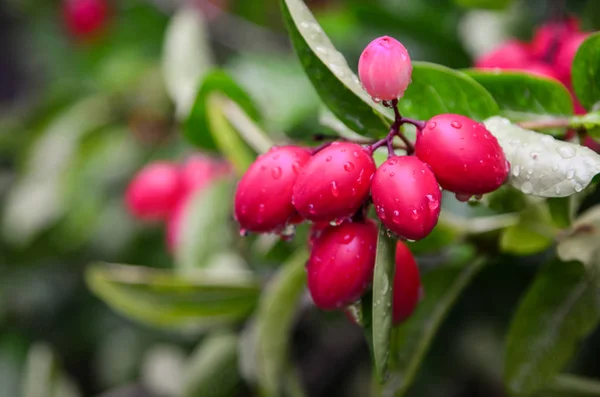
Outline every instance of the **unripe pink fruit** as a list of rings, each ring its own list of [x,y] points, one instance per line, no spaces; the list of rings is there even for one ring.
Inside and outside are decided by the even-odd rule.
[[[293,188],[300,170],[310,158],[310,153],[307,149],[293,146],[283,146],[281,147],[274,147],[266,153],[259,156],[246,172],[238,184],[235,195],[234,214],[242,229],[255,232],[275,232],[285,227],[286,223],[297,214],[291,201]]]
[[[376,168],[374,161],[369,152],[357,144],[345,142],[334,142],[328,147],[315,154],[311,158],[301,170],[293,190],[293,204],[301,215],[306,219],[314,221],[329,221],[351,216],[358,210],[368,195],[372,177]]]
[[[329,226],[315,242],[307,266],[308,278],[307,282],[309,291],[316,306],[324,310],[334,310],[350,304],[360,298],[372,282],[378,233],[377,226],[371,219],[364,222],[345,223],[339,226]]]
[[[398,241],[396,246],[395,263],[395,270],[392,307],[393,311],[393,324],[398,325],[408,318],[414,311],[421,297],[421,285],[419,271],[417,264],[412,254],[404,242]]]
[[[125,197],[127,206],[130,212],[135,216],[141,219],[150,220],[155,220],[164,219],[174,207],[179,198],[182,193],[182,186],[179,169],[176,164],[165,162],[157,162],[148,165],[138,172],[131,181],[127,189]]]
[[[556,58],[555,70],[562,80],[567,82],[570,86],[571,78],[571,73],[573,61],[578,50],[583,41],[588,37],[589,33],[577,33],[572,35],[563,42],[559,48]]]
[[[532,39],[531,46],[532,55],[537,58],[546,58],[548,55],[553,56],[550,60],[554,61],[556,57],[556,50],[564,40],[579,30],[579,21],[575,18],[569,18],[563,21],[546,23],[537,28]]]
[[[105,26],[109,12],[108,5],[106,0],[64,0],[63,7],[63,15],[66,25],[69,30],[75,37],[85,39],[95,35]]]
[[[533,59],[529,49],[526,44],[516,40],[511,40],[476,60],[475,65],[477,68],[484,69],[494,68],[507,69],[517,69],[527,66]]]
[[[425,128],[418,132],[415,147],[416,156],[429,165],[439,183],[443,188],[456,193],[474,195],[478,195],[494,191],[505,182],[509,171],[509,164],[496,138],[486,129],[484,125],[462,115],[450,114],[443,114],[434,117],[427,121]]]
[[[384,162],[377,170],[372,182],[371,193],[378,217],[387,228],[402,237],[413,240],[418,240],[427,236],[437,223],[440,211],[441,192],[435,177],[429,167],[415,156],[405,156],[401,157],[395,156]]]
[[[407,50],[400,42],[393,38],[384,36],[371,41],[363,51],[360,57],[358,67],[359,76],[362,84],[368,94],[376,100],[392,100],[401,97],[404,93],[411,81],[412,67],[411,60]]]

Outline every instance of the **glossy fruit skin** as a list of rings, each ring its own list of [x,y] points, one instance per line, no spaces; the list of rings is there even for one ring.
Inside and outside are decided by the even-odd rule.
[[[358,144],[345,142],[333,142],[330,146],[313,155],[300,172],[294,187],[292,201],[295,207],[304,218],[313,221],[330,221],[352,216],[360,207],[368,196],[371,180],[376,168],[375,163],[369,152]]]
[[[434,117],[427,121],[425,128],[418,132],[415,147],[416,156],[430,166],[439,183],[443,188],[455,193],[477,195],[494,191],[506,181],[510,167],[496,138],[486,129],[484,125],[462,115],[450,114],[443,114]]]
[[[106,0],[64,0],[62,11],[66,27],[74,37],[82,39],[90,38],[100,32],[105,26],[107,22],[109,14],[109,8]]]
[[[481,57],[476,60],[475,65],[477,68],[484,69],[494,68],[507,69],[519,69],[528,65],[533,59],[531,55],[529,47],[524,43],[517,40],[510,40],[503,44],[499,47]]]
[[[297,214],[291,202],[293,188],[300,170],[310,158],[310,153],[307,149],[294,146],[274,147],[266,153],[259,156],[255,162],[251,165],[239,182],[236,190],[234,202],[234,214],[242,229],[254,232],[276,232],[283,228],[290,219]]]
[[[388,36],[384,36],[376,39],[369,43],[362,53],[359,59],[358,69],[360,80],[367,93],[376,100],[392,100],[401,97],[404,93],[411,81],[412,67],[411,60],[407,50],[400,42],[393,38]]]
[[[371,219],[364,222],[346,222],[339,226],[329,226],[315,242],[307,265],[308,281],[308,288],[316,306],[324,310],[334,310],[350,304],[360,298],[372,282],[378,233],[377,225]]]
[[[395,263],[395,272],[393,288],[392,317],[394,325],[398,325],[408,318],[414,311],[421,297],[421,284],[419,270],[414,257],[405,243],[398,241],[396,246]]]
[[[384,225],[393,232],[402,237],[412,240],[418,240],[427,236],[437,223],[440,212],[441,192],[437,181],[429,166],[414,156],[395,156],[384,162],[377,170],[372,182],[371,193],[376,212]]]
[[[125,199],[127,207],[131,213],[139,219],[148,220],[161,220],[165,218],[175,206],[182,193],[182,186],[179,167],[175,164],[167,162],[156,162],[148,165],[138,172],[131,181],[125,194]]]

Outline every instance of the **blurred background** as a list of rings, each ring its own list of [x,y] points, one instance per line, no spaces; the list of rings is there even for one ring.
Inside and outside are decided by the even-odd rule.
[[[183,137],[181,115],[192,105],[201,72],[212,66],[222,69],[246,91],[262,116],[261,124],[275,141],[294,140],[328,132],[322,123],[322,105],[291,49],[277,0],[100,0],[105,6],[87,5],[83,13],[72,6],[77,0],[1,0],[0,5],[0,397],[82,396],[129,397],[194,395],[182,389],[195,353],[207,334],[154,327],[116,313],[91,293],[84,276],[89,263],[103,261],[166,269],[175,268],[177,260],[166,242],[168,230],[163,223],[140,221],[127,210],[124,198],[128,183],[139,169],[153,161],[182,162],[199,152]],[[533,0],[481,0],[488,10],[462,7],[468,0],[310,0],[306,2],[354,71],[362,48],[375,37],[386,34],[403,41],[413,59],[430,61],[456,68],[470,67],[474,59],[510,37],[529,39],[535,26],[547,20],[560,2]],[[464,294],[441,329],[409,395],[420,396],[503,397],[500,379],[503,336],[517,301],[546,255],[519,258],[499,256],[496,263],[481,273]],[[293,329],[291,354],[298,369],[298,378],[308,396],[366,396],[372,390],[369,354],[360,328],[350,323],[342,313],[320,313],[305,299]],[[250,243],[234,243],[234,252],[257,272],[268,277],[292,250],[290,243],[255,239],[250,242],[271,246],[268,255],[249,251]],[[600,376],[600,334],[594,334],[573,364],[580,374]],[[600,29],[600,1],[568,0],[565,7],[580,18],[584,30]],[[255,396],[252,387],[235,371],[212,375],[225,377],[226,389],[196,395]],[[217,162],[219,154],[201,154]]]

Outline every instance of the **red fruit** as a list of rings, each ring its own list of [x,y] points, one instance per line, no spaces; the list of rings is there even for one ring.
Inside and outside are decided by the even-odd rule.
[[[367,92],[375,101],[396,99],[402,96],[410,83],[411,79],[412,67],[411,60],[407,50],[400,42],[393,38],[384,36],[371,41],[363,51],[360,57],[358,67],[359,76],[362,84]]]
[[[441,192],[435,177],[429,167],[416,157],[410,156],[399,157],[395,156],[389,159],[380,166],[373,179],[371,193],[377,214],[385,226],[398,235],[411,240],[418,240],[427,236],[437,223],[440,211]]]
[[[306,219],[314,221],[329,221],[351,216],[358,210],[368,195],[372,177],[376,168],[374,161],[369,152],[357,144],[345,142],[334,142],[328,147],[315,154],[301,170],[293,190],[293,204],[301,215]]]
[[[106,0],[65,0],[63,4],[63,15],[67,28],[75,37],[82,38],[88,38],[97,34],[106,24],[108,18],[109,8]]]
[[[518,69],[527,66],[533,59],[530,50],[526,44],[516,40],[511,40],[476,60],[475,65],[477,68],[484,69],[496,68],[505,69]]]
[[[350,304],[360,298],[372,282],[378,233],[377,226],[371,219],[364,222],[345,223],[337,227],[330,226],[315,242],[307,266],[308,278],[307,282],[309,291],[316,306],[324,310],[334,310]]]
[[[545,58],[550,55],[552,61],[554,58],[557,50],[560,44],[570,36],[579,31],[579,21],[575,18],[571,17],[563,21],[557,22],[549,22],[537,28],[532,39],[531,46],[532,55],[537,58]]]
[[[291,201],[293,188],[300,170],[310,158],[310,153],[307,149],[293,146],[283,146],[281,147],[274,147],[266,153],[258,157],[256,161],[251,165],[240,181],[237,187],[234,206],[235,216],[242,229],[257,232],[272,232],[281,230],[292,217],[297,214]]]
[[[152,220],[164,219],[174,207],[182,193],[182,187],[179,169],[176,164],[165,162],[157,162],[146,166],[136,174],[128,186],[125,197],[127,206],[130,212],[135,216],[141,219]]]
[[[558,50],[555,62],[555,69],[559,77],[570,87],[571,75],[572,64],[578,49],[589,34],[587,33],[578,33],[571,36],[561,44]]]
[[[482,124],[462,115],[450,114],[442,114],[428,120],[424,129],[418,132],[415,147],[416,156],[430,166],[440,185],[445,189],[459,194],[478,195],[494,191],[504,183],[509,171],[509,164],[506,159],[504,153],[497,140]]]
[[[420,299],[421,293],[421,285],[419,271],[417,264],[412,254],[407,246],[399,240],[396,246],[395,265],[395,271],[393,291],[393,301],[392,305],[393,313],[393,324],[398,325],[410,316],[413,312]]]

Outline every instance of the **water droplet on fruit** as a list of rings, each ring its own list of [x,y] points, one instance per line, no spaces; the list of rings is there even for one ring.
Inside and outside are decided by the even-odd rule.
[[[458,121],[452,121],[451,124],[452,127],[456,129],[460,129],[462,126],[462,124]]]
[[[515,165],[512,170],[512,173],[514,177],[518,177],[520,174],[521,169],[520,169],[519,165]]]
[[[346,162],[344,165],[344,169],[348,172],[350,172],[354,170],[354,164],[350,162]]]
[[[293,172],[296,174],[298,174],[300,169],[300,164],[297,162],[293,162],[292,165]]]
[[[335,181],[332,181],[331,184],[331,192],[334,197],[338,197],[339,195],[339,191],[337,185]]]
[[[359,153],[356,151],[353,152],[354,157],[359,157]]]
[[[478,201],[482,200],[483,196],[482,194],[478,194],[480,195],[475,195],[474,198],[477,202]]]
[[[391,158],[393,159],[390,159],[388,163],[390,164],[388,165],[394,165],[398,162],[397,161],[395,158]]]
[[[356,188],[352,188],[351,190],[351,194],[352,196],[356,196],[357,192]]]
[[[426,196],[429,202],[428,201],[428,206],[432,211],[437,209],[439,206],[439,201],[433,197],[434,196],[428,194]]]
[[[429,129],[433,129],[437,127],[437,123],[435,121],[431,121],[433,122],[430,122],[427,124]]]
[[[531,183],[529,182],[525,182],[521,187],[521,191],[526,194],[531,194],[533,191],[533,187]]]
[[[395,175],[394,171],[393,173],[392,171],[389,175],[390,177],[394,177]]]
[[[314,208],[314,205],[313,204],[309,204],[308,207],[308,212],[311,214],[315,214],[316,212]]]
[[[331,156],[327,156],[325,160],[328,162],[332,160],[332,157]]]
[[[398,224],[401,222],[400,215],[399,211],[395,210],[393,213],[393,215],[392,219],[393,223]]]
[[[384,274],[382,278],[382,282],[381,293],[383,295],[387,294],[389,290],[390,284],[388,277]]]
[[[575,151],[572,147],[568,146],[561,146],[558,150],[559,153],[562,157],[566,159],[574,157],[575,153]]]
[[[466,202],[470,200],[471,194],[463,193],[455,193],[455,196],[457,200],[461,202]]]
[[[575,191],[577,192],[581,192],[583,189],[582,185],[578,183],[577,182],[574,186]]]
[[[569,179],[573,179],[575,175],[575,170],[573,169],[571,169],[567,171],[566,178]]]
[[[419,215],[417,211],[417,210],[413,209],[415,210],[412,210],[411,217],[413,220],[417,220],[419,219]]]
[[[240,229],[240,233],[239,231],[241,237],[245,237],[249,235],[248,231],[245,229],[244,228]]]
[[[556,186],[555,189],[555,194],[559,195],[561,192],[561,190],[559,186]]]
[[[271,174],[274,179],[278,179],[281,177],[282,173],[282,171],[280,167],[276,167],[271,170]]]
[[[372,97],[372,100],[376,103],[380,103],[381,101],[381,99],[377,97]]]

